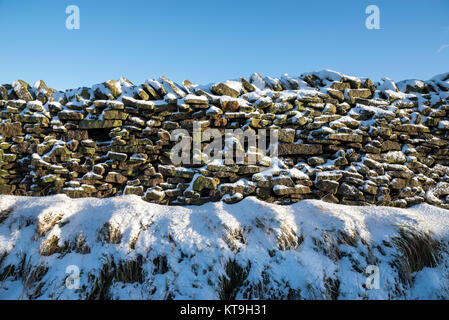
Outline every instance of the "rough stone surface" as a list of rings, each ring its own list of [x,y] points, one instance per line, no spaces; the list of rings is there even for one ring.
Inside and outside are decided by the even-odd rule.
[[[280,79],[254,74],[250,77],[203,86],[184,81],[182,86],[164,77],[147,80],[143,85],[134,85],[128,79],[111,80],[97,85],[60,92],[47,87],[42,80],[32,86],[21,80],[0,86],[0,194],[35,196],[64,193],[72,197],[107,197],[124,194],[135,194],[148,201],[163,204],[199,204],[220,199],[228,203],[235,203],[248,196],[255,196],[266,201],[286,204],[312,198],[337,203],[356,205],[380,205],[405,207],[425,202],[449,209],[449,74],[439,75],[417,87],[406,80],[395,84],[391,81],[375,83],[368,79],[361,79],[326,70],[296,77],[284,76]],[[205,129],[214,129],[224,146],[231,143],[232,147],[222,151],[224,155],[232,149],[241,152],[241,162],[231,156],[227,161],[210,162],[205,148],[211,137],[203,138],[202,153],[186,153],[190,163],[173,163],[173,148],[181,137],[175,130],[191,133],[195,124]],[[249,148],[235,136],[225,136],[225,130],[253,129],[261,139],[260,129],[266,129],[268,142],[274,129],[279,139],[277,158],[267,153],[275,145]],[[186,138],[191,142],[199,140],[192,136]]]

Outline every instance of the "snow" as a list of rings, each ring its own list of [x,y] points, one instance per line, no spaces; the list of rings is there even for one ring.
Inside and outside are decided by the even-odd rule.
[[[250,77],[250,80],[253,85],[257,88],[261,90],[264,90],[266,87],[266,85],[262,77],[257,73],[253,73]]]
[[[449,72],[441,74],[435,76],[430,79],[430,81],[440,81],[445,82],[449,81]]]
[[[7,209],[13,210],[0,224],[0,255],[7,253],[0,266],[0,274],[8,264],[18,266],[25,253],[29,267],[44,266],[49,269],[41,280],[39,299],[84,299],[93,286],[102,266],[108,261],[131,261],[142,255],[144,282],[125,283],[114,281],[109,291],[111,299],[163,299],[170,296],[176,299],[218,299],[219,279],[224,276],[226,262],[233,259],[248,271],[246,280],[235,298],[286,298],[290,292],[298,292],[297,298],[312,299],[330,298],[326,286],[326,279],[339,279],[338,299],[394,299],[415,298],[420,299],[449,298],[447,272],[448,256],[446,251],[442,252],[443,260],[434,268],[427,267],[413,274],[414,282],[411,286],[403,283],[392,263],[400,254],[395,247],[383,245],[398,236],[399,226],[407,226],[430,233],[434,239],[447,243],[449,239],[449,211],[425,204],[406,209],[383,207],[346,206],[314,200],[305,200],[289,206],[266,203],[251,196],[231,205],[220,202],[187,207],[167,206],[148,203],[133,195],[102,199],[70,199],[65,194],[39,198],[0,196],[0,213]],[[19,278],[8,277],[0,282],[0,299],[28,299],[36,287]],[[53,235],[59,238],[58,244],[72,243],[82,234],[91,252],[82,254],[71,250],[46,256],[40,254],[39,248]],[[380,269],[380,288],[369,290],[362,287],[366,280],[365,274],[352,268],[355,263],[361,270],[374,263]],[[66,268],[73,264],[81,270],[79,290],[65,288]],[[106,224],[114,228],[122,235],[119,242],[108,243],[101,232]],[[355,236],[356,243],[351,245],[334,241],[341,232]],[[165,257],[167,268],[161,271],[154,263],[161,257]],[[264,277],[263,290],[255,290]],[[336,249],[341,253],[337,257],[333,253]],[[377,247],[384,249],[382,255]]]
[[[343,77],[350,78],[350,77],[344,75],[338,72],[328,69],[313,73],[321,79],[326,79],[330,81],[340,81]]]
[[[398,89],[402,92],[406,92],[407,87],[409,86],[413,88],[418,87],[416,88],[421,88],[421,89],[425,87],[425,83],[423,81],[414,79],[410,79],[408,80],[404,80],[397,83],[397,85]]]
[[[243,86],[241,82],[236,80],[226,80],[224,83],[231,88],[239,92],[242,92],[243,90]]]
[[[394,81],[389,78],[382,78],[382,84],[376,88],[378,89],[376,90],[383,91],[389,90],[392,91],[397,92],[398,90],[397,86],[394,82]]]

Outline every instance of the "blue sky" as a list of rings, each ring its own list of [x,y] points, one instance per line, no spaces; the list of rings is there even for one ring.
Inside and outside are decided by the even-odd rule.
[[[202,84],[245,76],[257,71],[264,75],[279,76],[285,73],[293,75],[330,68],[347,74],[370,77],[375,80],[387,76],[397,81],[410,78],[427,79],[437,74],[449,71],[449,47],[441,47],[449,43],[449,0],[407,1],[403,0],[371,1],[230,0],[154,1],[58,0],[22,1],[0,0],[0,83],[9,83],[19,78],[31,83],[42,78],[51,87],[63,89],[98,83],[123,76],[136,83],[163,75],[180,82],[185,79]],[[380,30],[365,29],[366,8],[370,3],[380,7]],[[66,30],[66,7],[73,4],[80,8],[81,30]]]

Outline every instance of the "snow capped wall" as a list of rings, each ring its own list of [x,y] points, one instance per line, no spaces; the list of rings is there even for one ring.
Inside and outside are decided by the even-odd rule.
[[[427,81],[409,80],[396,83],[387,77],[378,83],[326,70],[293,77],[286,75],[276,78],[254,74],[248,79],[243,78],[202,86],[186,81],[179,85],[166,78],[152,79],[136,86],[126,79],[113,80],[87,88],[81,88],[59,92],[38,81],[32,86],[20,80],[0,87],[0,194],[36,196],[64,193],[70,197],[106,197],[125,194],[139,195],[146,201],[163,204],[197,204],[221,200],[231,204],[251,195],[265,201],[289,204],[304,199],[321,199],[329,202],[356,205],[370,204],[405,207],[424,202],[449,208],[449,118],[449,74],[442,74]],[[225,140],[225,129],[279,129],[278,157],[260,157],[255,165],[247,161],[251,154],[263,154],[267,150],[248,149],[233,140],[233,147],[243,149],[245,162],[233,165],[215,161],[209,163],[202,153],[200,164],[174,165],[169,155],[176,142],[174,130],[183,129],[191,132],[195,122],[205,129],[216,128]]]

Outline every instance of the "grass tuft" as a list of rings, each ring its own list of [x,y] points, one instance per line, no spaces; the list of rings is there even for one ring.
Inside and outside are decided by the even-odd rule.
[[[89,300],[109,300],[110,298],[109,289],[114,282],[131,283],[143,283],[145,276],[142,266],[144,262],[144,258],[140,255],[134,260],[121,260],[117,263],[112,259],[107,258],[100,271],[98,276],[93,280],[94,284],[92,290],[88,293],[87,298]]]
[[[228,232],[226,236],[225,235],[224,240],[228,246],[233,252],[237,253],[239,252],[241,247],[247,244],[247,241],[244,234],[244,230],[243,230],[239,228],[233,229],[229,229],[229,228],[225,226],[225,228]]]
[[[59,239],[56,235],[52,235],[47,239],[44,240],[41,245],[39,249],[41,255],[45,256],[49,256],[62,251],[62,247],[61,249],[58,244],[59,243]]]
[[[110,223],[105,223],[99,232],[99,238],[107,243],[112,244],[120,244],[122,239],[122,235],[120,229],[116,226],[115,226]]]
[[[218,295],[221,300],[235,300],[238,293],[248,275],[248,271],[247,268],[242,268],[235,259],[227,261],[225,268],[226,274],[220,278],[219,285],[219,290]]]
[[[9,216],[14,210],[15,209],[11,207],[7,209],[5,209],[0,211],[0,223],[3,223]]]
[[[411,227],[400,227],[399,232],[399,236],[392,239],[393,244],[400,253],[396,258],[394,264],[398,269],[401,280],[411,285],[413,282],[413,273],[421,270],[426,267],[432,268],[436,266],[440,259],[440,252],[442,248],[442,244],[433,238],[430,234]]]
[[[279,236],[277,238],[278,245],[278,249],[282,251],[291,250],[293,250],[299,247],[299,246],[304,240],[303,236],[298,236],[294,230],[290,227],[283,225],[281,228],[281,232]]]

